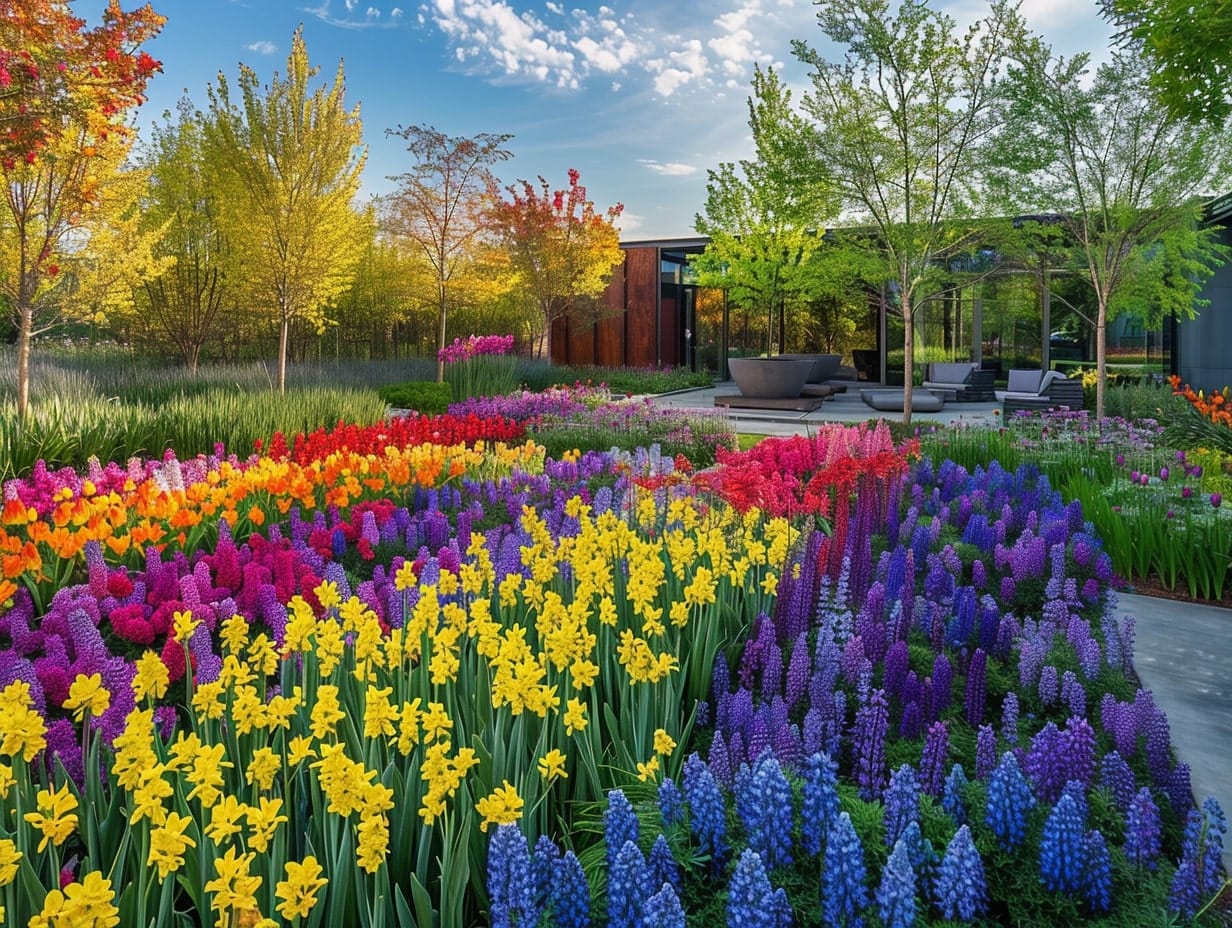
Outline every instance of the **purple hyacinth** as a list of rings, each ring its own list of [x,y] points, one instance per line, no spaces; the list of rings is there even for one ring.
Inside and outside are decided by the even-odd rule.
[[[771,885],[764,866],[758,854],[750,848],[745,848],[738,861],[729,886],[726,923],[729,928],[786,928],[790,923],[790,914],[785,892],[781,889],[775,890]]]
[[[919,819],[920,788],[914,770],[909,764],[903,764],[891,774],[889,785],[885,793],[883,813],[886,845],[892,847],[910,822]]]
[[[857,710],[852,737],[852,751],[854,756],[855,774],[860,797],[868,802],[879,799],[885,787],[887,778],[885,745],[888,728],[888,710],[883,691],[875,688],[870,695],[868,701]]]
[[[848,813],[843,811],[828,833],[821,879],[822,919],[827,928],[856,928],[863,925],[862,913],[868,902],[868,891],[865,885],[867,873],[862,845]]]
[[[989,779],[985,821],[1002,847],[1011,851],[1025,839],[1027,814],[1035,804],[1035,799],[1013,753],[1006,751]]]
[[[905,843],[900,839],[895,845],[883,870],[881,879],[875,894],[877,909],[884,928],[912,928],[916,920],[916,875]]]
[[[947,847],[942,859],[934,885],[934,896],[937,907],[943,917],[949,920],[970,921],[985,910],[987,902],[987,892],[983,864],[971,838],[970,829],[964,824],[959,828]]]
[[[985,709],[986,697],[986,654],[982,648],[976,648],[972,656],[968,667],[964,702],[965,718],[972,727],[978,728],[982,723]]]
[[[930,725],[926,734],[920,764],[921,789],[930,796],[939,797],[943,789],[947,766],[949,762],[949,730],[944,720],[939,720]]]
[[[1040,846],[1040,871],[1045,887],[1051,891],[1071,894],[1080,892],[1083,887],[1085,860],[1085,823],[1073,795],[1067,792],[1062,795],[1046,819]]]
[[[1126,815],[1124,851],[1127,859],[1134,866],[1155,871],[1161,848],[1162,824],[1160,812],[1151,795],[1149,788],[1143,787],[1134,796],[1129,805]]]
[[[525,837],[516,824],[500,825],[494,833],[489,846],[487,880],[487,886],[490,902],[490,917],[493,928],[527,928],[536,924],[540,914],[535,904],[535,888],[532,874],[530,853]]]

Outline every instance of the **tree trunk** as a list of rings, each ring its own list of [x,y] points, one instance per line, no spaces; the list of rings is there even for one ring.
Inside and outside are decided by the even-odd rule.
[[[446,292],[442,282],[438,286],[439,310],[439,321],[437,345],[437,369],[436,380],[439,384],[444,382],[444,362],[442,354],[446,346],[447,314]]]
[[[1098,423],[1104,418],[1105,399],[1105,391],[1107,375],[1106,368],[1106,336],[1107,314],[1107,300],[1101,295],[1098,301],[1098,310],[1096,324],[1096,360],[1097,372],[1095,417]]]
[[[33,324],[33,309],[29,306],[21,306],[19,313],[18,354],[18,397],[17,410],[19,419],[28,416],[29,408],[30,378],[30,359]]]
[[[282,317],[279,335],[278,360],[278,390],[279,394],[285,394],[287,359],[289,335],[289,319],[285,312]]]
[[[911,296],[905,286],[902,291],[901,302],[904,324],[904,363],[903,424],[910,425],[912,416],[914,366],[914,309]]]

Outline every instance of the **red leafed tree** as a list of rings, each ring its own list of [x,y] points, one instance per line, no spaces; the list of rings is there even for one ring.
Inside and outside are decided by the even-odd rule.
[[[532,335],[536,356],[549,357],[551,332],[554,319],[571,315],[582,316],[585,310],[593,310],[595,299],[603,293],[613,270],[622,259],[616,222],[624,207],[619,203],[600,213],[587,195],[577,170],[569,169],[567,189],[553,191],[541,175],[537,187],[524,179],[506,188],[508,200],[495,191],[491,211],[491,224],[516,278],[516,286],[536,309]],[[590,311],[588,321],[593,321],[594,314]]]
[[[59,132],[77,132],[86,121],[104,131],[125,131],[117,117],[144,101],[145,84],[162,65],[138,46],[158,32],[166,18],[156,14],[148,4],[131,12],[122,11],[117,0],[111,0],[99,25],[87,30],[85,21],[73,15],[64,0],[11,0],[0,4],[0,157],[10,169],[19,159],[32,163]]]
[[[29,349],[39,321],[67,312],[71,277],[79,287],[89,286],[89,250],[110,241],[110,254],[96,256],[94,278],[101,265],[122,264],[125,275],[146,262],[143,250],[125,241],[126,222],[130,224],[136,179],[121,170],[133,133],[124,118],[127,111],[143,102],[146,82],[162,66],[138,47],[157,33],[165,20],[147,5],[127,14],[111,0],[99,25],[90,28],[61,0],[0,0],[0,290],[14,314],[18,332],[18,413],[24,416],[29,408]],[[70,262],[78,273],[67,273]]]

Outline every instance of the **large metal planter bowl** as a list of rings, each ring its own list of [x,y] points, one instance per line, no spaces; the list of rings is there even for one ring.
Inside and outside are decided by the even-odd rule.
[[[785,354],[777,356],[788,359],[806,359],[812,361],[812,366],[806,382],[814,384],[820,384],[836,377],[841,364],[842,356],[838,354]]]
[[[797,398],[803,390],[813,366],[813,359],[772,358],[731,358],[728,363],[732,377],[743,396],[749,398]]]

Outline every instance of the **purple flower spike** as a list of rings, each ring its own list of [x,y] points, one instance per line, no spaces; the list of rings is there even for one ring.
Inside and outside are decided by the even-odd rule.
[[[1219,508],[1222,502],[1222,498],[1221,494],[1217,493],[1212,493],[1210,499],[1211,505],[1215,508]]]

